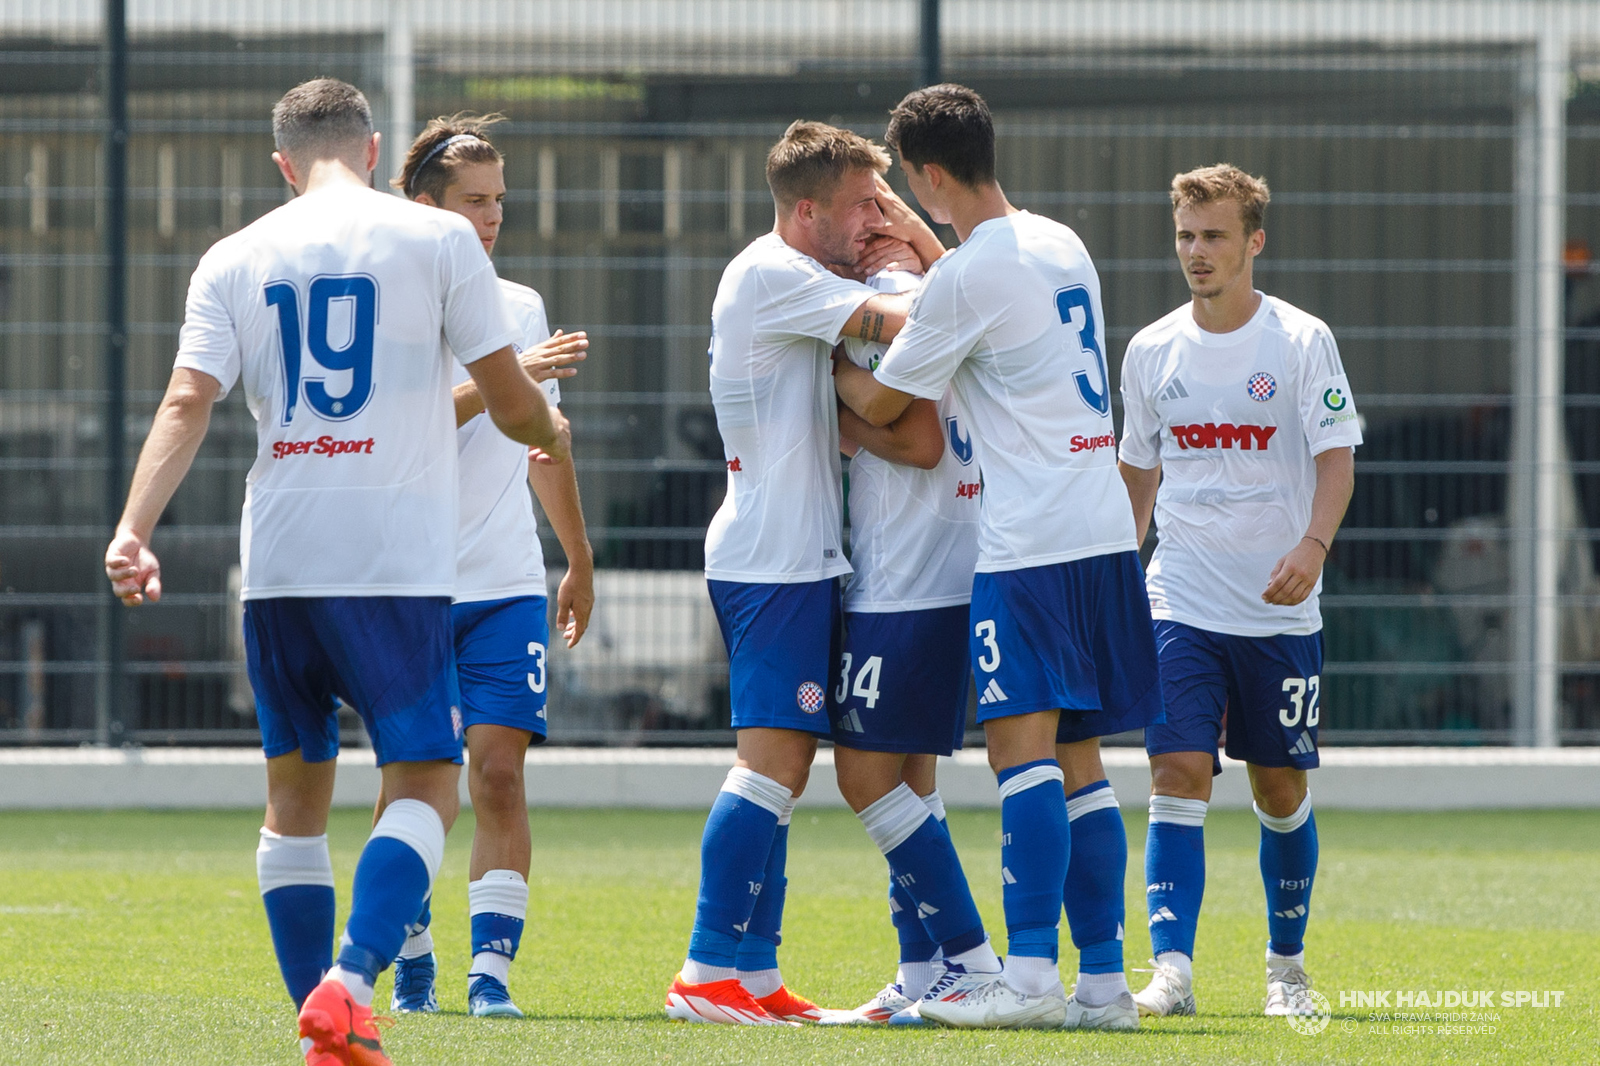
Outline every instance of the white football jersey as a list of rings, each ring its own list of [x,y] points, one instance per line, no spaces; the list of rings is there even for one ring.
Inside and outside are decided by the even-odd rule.
[[[1303,538],[1310,518],[1316,482],[1314,456],[1334,447],[1355,447],[1363,441],[1353,398],[1333,336],[1325,323],[1281,300],[1265,295],[1248,324],[1228,334],[1207,333],[1196,324],[1188,303],[1139,332],[1128,346],[1122,369],[1125,422],[1120,458],[1133,467],[1163,470],[1154,513],[1159,542],[1146,576],[1153,615],[1212,631],[1242,636],[1309,635],[1321,630],[1318,589],[1294,607],[1265,604],[1261,598],[1275,563]]]
[[[852,574],[844,592],[844,609],[851,612],[878,613],[924,610],[969,603],[978,550],[977,535],[980,484],[968,426],[948,388],[937,404],[946,446],[939,465],[930,470],[885,461],[862,448],[851,461],[848,486]],[[844,343],[847,355],[855,365],[874,371],[888,346],[847,337]],[[921,283],[919,275],[900,271],[875,274],[867,283],[882,292],[909,293]]]
[[[521,596],[547,596],[546,575],[528,481],[528,447],[505,436],[484,412],[457,428],[460,499],[456,602],[479,602]],[[519,330],[514,344],[519,354],[551,337],[543,300],[535,290],[501,278],[500,287]],[[561,401],[556,378],[539,384],[553,408]],[[460,385],[471,375],[458,365],[454,383]]]
[[[797,583],[827,579],[851,572],[842,549],[842,486],[831,353],[846,322],[877,290],[837,275],[770,232],[751,243],[725,268],[713,303],[710,387],[729,474],[725,499],[710,524],[706,542],[706,574],[709,579],[753,583]]]
[[[1022,212],[980,223],[961,246],[935,262],[914,302],[911,317],[882,360],[875,376],[885,385],[924,398],[939,400],[948,384],[972,422],[971,440],[983,481],[977,572],[1010,571],[1135,549],[1134,522],[1127,492],[1117,471],[1098,277],[1084,244],[1070,228],[1032,213]]]
[[[457,459],[450,387],[452,358],[470,364],[518,339],[493,269],[470,223],[461,216],[353,185],[301,195],[210,248],[191,279],[176,365],[207,373],[227,392],[242,378],[249,409],[258,423],[258,455],[248,477],[240,534],[244,599],[290,596],[450,596],[455,586],[457,523]]]

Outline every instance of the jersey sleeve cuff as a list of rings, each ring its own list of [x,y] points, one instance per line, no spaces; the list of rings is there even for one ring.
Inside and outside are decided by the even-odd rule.
[[[174,361],[174,368],[185,368],[201,373],[211,377],[218,382],[219,390],[216,402],[223,400],[231,392],[231,383],[226,381],[219,377],[215,370],[202,364],[198,361],[180,354]]]
[[[1364,442],[1359,435],[1352,438],[1338,439],[1330,439],[1309,443],[1309,454],[1314,458],[1324,452],[1343,447],[1356,448]]]
[[[942,397],[945,389],[943,385],[933,388],[906,380],[888,373],[880,366],[879,370],[874,372],[875,379],[881,384],[916,397],[936,401]]]
[[[515,329],[507,331],[501,335],[471,348],[464,352],[457,352],[457,361],[464,366],[477,361],[505,347],[513,345],[518,338],[518,333]]]

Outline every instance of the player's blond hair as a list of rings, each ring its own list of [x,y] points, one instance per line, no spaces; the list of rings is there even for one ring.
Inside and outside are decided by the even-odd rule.
[[[840,181],[851,171],[863,169],[882,175],[890,165],[890,156],[884,148],[851,131],[814,121],[801,120],[792,123],[769,152],[766,161],[766,177],[773,196],[781,211],[786,211],[803,198],[827,203]]]
[[[399,175],[389,182],[411,200],[426,192],[437,205],[443,203],[446,191],[456,178],[457,169],[466,164],[503,163],[503,157],[484,132],[505,118],[500,114],[479,115],[466,112],[459,112],[453,115],[437,117],[429,121],[410,146]]]
[[[1220,163],[1178,174],[1172,180],[1170,191],[1173,210],[1220,201],[1232,201],[1239,204],[1246,237],[1262,228],[1265,210],[1270,200],[1270,191],[1265,179],[1250,175],[1232,164]]]

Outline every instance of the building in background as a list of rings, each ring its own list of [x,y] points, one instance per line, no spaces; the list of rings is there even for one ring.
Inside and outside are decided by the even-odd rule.
[[[1600,289],[1587,252],[1600,238],[1600,3],[1243,0],[1202,5],[1171,0],[945,0],[942,71],[984,92],[1002,129],[1000,173],[1013,202],[1077,228],[1103,271],[1113,376],[1131,333],[1188,297],[1173,260],[1165,188],[1173,172],[1224,159],[1268,178],[1274,191],[1261,284],[1332,325],[1367,420],[1354,503],[1327,569],[1327,740],[1462,743],[1600,741],[1600,598],[1593,531],[1600,526]],[[704,525],[721,501],[725,468],[705,385],[710,303],[725,261],[772,222],[762,157],[790,119],[820,118],[880,137],[886,112],[916,78],[918,0],[623,0],[323,2],[137,0],[129,5],[131,140],[129,442],[141,441],[171,366],[188,274],[209,244],[281,203],[287,193],[270,159],[269,107],[293,83],[325,73],[347,78],[369,92],[390,145],[401,145],[432,114],[500,110],[509,193],[497,267],[545,294],[554,325],[590,331],[593,356],[562,393],[575,425],[582,490],[600,567],[601,613],[578,654],[552,654],[552,737],[601,742],[726,739],[725,667],[699,573]],[[169,591],[165,606],[128,616],[125,720],[95,722],[103,522],[99,4],[0,2],[0,742],[248,742],[255,736],[229,584],[254,427],[238,395],[222,404],[200,459],[158,530]]]

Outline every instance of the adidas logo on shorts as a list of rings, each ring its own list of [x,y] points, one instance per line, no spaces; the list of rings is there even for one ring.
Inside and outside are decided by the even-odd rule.
[[[985,687],[978,701],[981,706],[1006,701],[1008,698],[995,679],[991,678]]]

